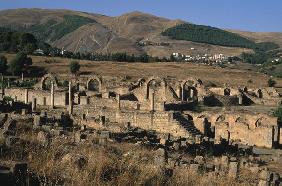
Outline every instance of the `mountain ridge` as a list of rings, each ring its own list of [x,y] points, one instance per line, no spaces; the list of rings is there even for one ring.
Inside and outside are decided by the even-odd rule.
[[[178,52],[186,54],[201,53],[206,53],[210,54],[221,53],[228,55],[238,55],[244,51],[251,51],[249,49],[234,47],[227,47],[209,44],[192,42],[193,41],[174,40],[161,35],[164,30],[180,24],[189,22],[178,20],[173,20],[137,11],[126,13],[119,16],[108,16],[100,14],[60,9],[12,9],[0,11],[0,26],[5,27],[10,27],[27,30],[34,26],[43,27],[45,23],[49,21],[50,25],[46,32],[47,36],[45,39],[53,46],[66,49],[75,52],[97,52],[106,53],[125,52],[135,54],[147,53],[153,56],[168,56],[174,52]],[[273,41],[282,46],[282,33],[277,32],[269,33],[260,33],[225,29],[227,31],[238,34],[241,36],[249,38],[253,41],[258,41],[262,42],[269,41]],[[57,33],[54,32],[55,28],[62,24],[67,28],[60,31],[61,38],[55,37]],[[74,16],[74,22],[66,20],[66,16]],[[76,23],[86,18],[89,19],[89,22],[85,21],[82,25]],[[141,46],[139,42],[146,43],[150,43],[150,45]],[[54,41],[49,40],[53,37]]]

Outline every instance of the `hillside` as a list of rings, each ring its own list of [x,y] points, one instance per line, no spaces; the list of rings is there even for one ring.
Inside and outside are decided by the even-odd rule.
[[[176,26],[169,28],[163,32],[162,31],[162,35],[167,36],[173,39],[180,40],[185,40],[203,43],[207,43],[217,45],[224,46],[237,47],[248,48],[252,48],[256,47],[254,42],[239,35],[227,31],[212,27],[208,26],[191,24],[181,24]]]
[[[215,43],[210,44],[197,41],[176,40],[160,34],[168,29],[180,24],[187,23],[180,20],[171,20],[139,12],[133,12],[115,17],[111,17],[103,15],[72,11],[68,10],[27,9],[16,9],[14,10],[6,10],[0,11],[0,27],[10,28],[31,33],[55,47],[62,48],[75,52],[99,52],[106,53],[125,52],[135,54],[140,54],[146,52],[153,56],[168,56],[174,52],[180,52],[186,54],[192,54],[205,53],[209,54],[222,53],[228,55],[238,55],[243,52],[250,51],[250,49],[245,49],[243,45],[238,47],[230,46],[220,46]],[[259,41],[276,41],[275,37],[278,38],[277,43],[282,45],[282,33],[259,33],[251,34],[244,32],[231,31],[256,42]]]

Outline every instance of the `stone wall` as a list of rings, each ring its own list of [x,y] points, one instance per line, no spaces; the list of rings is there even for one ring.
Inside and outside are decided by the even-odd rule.
[[[37,105],[43,105],[50,106],[51,104],[51,95],[50,91],[37,90],[29,89],[28,92],[28,102],[32,102],[32,99],[35,98],[37,99]],[[8,96],[21,102],[25,102],[26,100],[26,89],[15,88],[11,88],[9,89],[5,89],[5,96]],[[57,106],[66,106],[68,103],[68,95],[66,92],[62,91],[55,91],[54,94],[54,105]]]
[[[184,112],[190,115],[193,119],[195,125],[201,132],[206,133],[206,128],[208,124],[215,129],[215,140],[219,141],[222,139],[239,144],[271,148],[276,144],[282,143],[281,137],[280,128],[277,121],[277,117],[270,116],[265,114],[231,113],[212,113],[202,112],[204,113]]]

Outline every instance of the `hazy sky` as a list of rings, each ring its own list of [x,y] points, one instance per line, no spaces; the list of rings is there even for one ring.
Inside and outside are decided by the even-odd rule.
[[[282,32],[282,0],[0,0],[0,9],[29,8],[70,9],[103,14],[111,16],[115,16],[132,11],[141,11],[163,17],[174,19],[180,19],[198,24],[202,24],[219,27],[252,31],[271,31]]]

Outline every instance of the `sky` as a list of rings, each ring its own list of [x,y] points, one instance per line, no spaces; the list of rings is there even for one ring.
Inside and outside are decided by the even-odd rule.
[[[266,32],[282,32],[282,0],[0,0],[0,9],[31,8],[64,9],[68,9],[102,14],[110,16],[117,16],[134,11],[139,11],[152,14],[158,16],[173,19],[179,19],[197,24],[208,25],[227,29],[235,29],[247,31]]]

